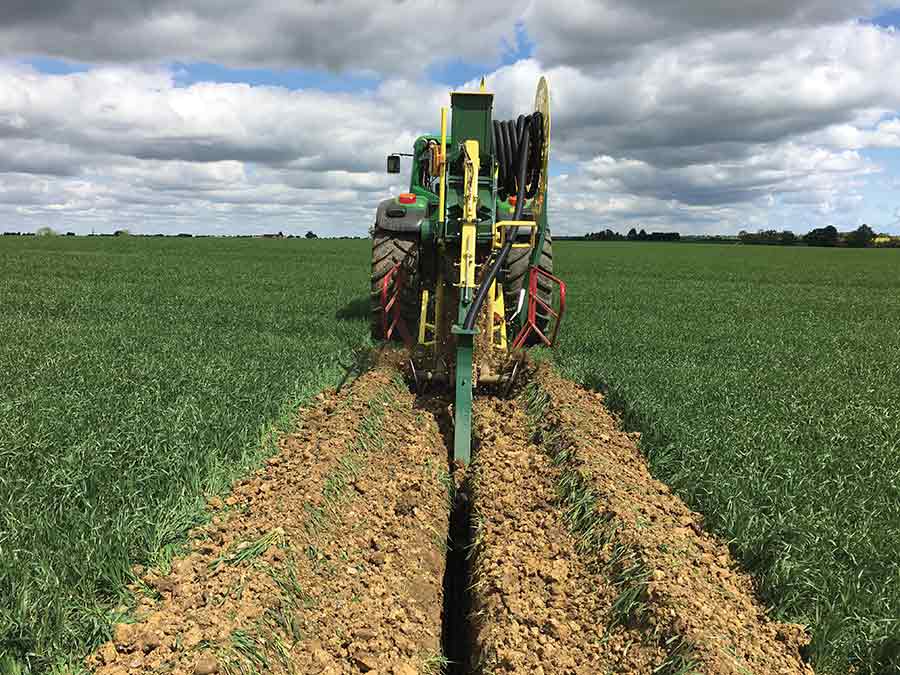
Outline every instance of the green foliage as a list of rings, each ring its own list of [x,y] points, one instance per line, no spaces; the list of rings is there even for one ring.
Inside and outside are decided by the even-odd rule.
[[[287,424],[298,403],[327,385],[336,384],[368,334],[367,308],[354,302],[368,287],[368,242],[261,240],[31,237],[5,239],[0,250],[0,600],[0,652],[5,660],[38,671],[105,638],[109,629],[108,608],[119,601],[132,564],[153,562],[162,551],[170,551],[202,516],[205,495],[219,492],[269,450],[272,425]]]
[[[131,565],[164,558],[202,515],[204,495],[219,492],[267,452],[272,425],[285,424],[298,402],[341,377],[367,333],[368,241],[257,240],[33,237],[4,239],[0,257],[0,671],[44,670],[108,636],[110,607],[119,602]],[[900,580],[895,559],[900,546],[900,339],[900,262],[895,251],[578,243],[559,242],[556,269],[570,285],[569,312],[555,358],[563,373],[606,392],[631,428],[640,429],[655,474],[675,487],[733,546],[780,617],[809,623],[815,632],[812,653],[820,672],[890,673],[900,666]]]
[[[52,228],[48,226],[43,226],[39,228],[35,231],[36,236],[45,237],[56,236],[57,232]]]
[[[860,227],[846,235],[846,241],[848,246],[853,247],[865,247],[870,246],[876,237],[876,233],[867,225],[863,223]]]
[[[710,527],[732,543],[732,549],[758,577],[761,592],[780,617],[811,625],[814,638],[810,651],[819,673],[892,673],[900,669],[900,579],[897,562],[900,549],[900,297],[900,258],[895,251],[837,249],[559,243],[556,260],[558,273],[570,284],[569,307],[555,359],[564,374],[607,393],[607,401],[621,411],[627,427],[644,431],[642,444],[656,476],[672,485],[692,507],[703,512]]]
[[[817,228],[810,231],[802,237],[803,242],[810,246],[835,247],[839,240],[839,234],[837,230],[834,226],[829,225],[823,228]]]
[[[741,243],[755,245],[793,245],[797,243],[798,239],[796,235],[792,232],[787,230],[781,232],[774,230],[760,230],[754,233],[745,231],[741,231],[738,236]]]

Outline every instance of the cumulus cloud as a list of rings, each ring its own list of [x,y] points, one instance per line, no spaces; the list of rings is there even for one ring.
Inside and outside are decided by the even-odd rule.
[[[623,3],[604,0],[558,0],[552,3],[537,1],[529,4],[525,14],[527,26],[537,45],[538,56],[547,64],[590,65],[628,60],[636,54],[710,35],[733,35],[762,38],[769,32],[789,27],[800,30],[849,21],[872,14],[898,3],[867,0],[751,0],[743,2],[722,2],[718,0],[670,0],[666,2],[651,0],[629,0]],[[766,50],[766,41],[750,40],[744,46],[750,53]]]
[[[723,231],[768,226],[767,218],[782,223],[789,215],[797,228],[826,217],[844,227],[854,226],[859,218],[865,177],[877,172],[878,167],[858,151],[875,147],[896,147],[900,125],[895,112],[900,108],[900,92],[893,83],[900,79],[900,41],[894,32],[853,21],[765,32],[732,31],[685,38],[671,46],[660,44],[619,62],[543,68],[536,58],[499,69],[488,79],[501,100],[513,100],[520,109],[527,104],[529,86],[543,69],[553,83],[553,155],[575,168],[561,188],[566,196],[559,206],[576,205],[575,223],[593,212],[604,226],[620,227],[643,218],[662,228],[702,229],[709,220]]]
[[[495,60],[515,42],[514,17],[505,3],[475,3],[453,0],[438,3],[395,0],[388,5],[368,0],[295,0],[286,3],[280,0],[158,0],[6,0],[0,29],[0,53],[15,56],[35,53],[86,62],[130,62],[207,61],[236,66],[284,66],[391,73],[420,71],[434,60],[456,58],[462,53],[481,63]]]
[[[22,208],[0,213],[4,225],[11,228],[20,217],[81,216],[98,219],[96,225],[120,225],[121,218],[134,217],[130,228],[139,231],[159,226],[160,217],[145,219],[141,207],[157,209],[178,202],[180,208],[163,211],[201,223],[211,214],[217,217],[239,207],[254,209],[254,217],[235,226],[236,230],[307,221],[302,210],[331,201],[345,217],[341,223],[328,223],[336,233],[363,232],[380,194],[399,189],[383,171],[385,154],[409,147],[416,135],[429,127],[424,110],[393,108],[390,103],[402,83],[390,82],[380,91],[352,94],[231,84],[202,83],[180,88],[171,72],[122,67],[102,68],[68,75],[46,75],[21,66],[0,66],[0,181],[6,188],[2,201]],[[27,175],[35,176],[29,192]],[[184,227],[183,223],[172,224],[165,229]]]
[[[718,149],[723,158],[732,158],[739,150],[812,132],[834,125],[863,123],[862,113],[881,110],[896,110],[900,104],[900,91],[894,84],[900,77],[900,40],[891,31],[850,23],[816,28],[783,30],[764,36],[744,34],[713,35],[648,52],[620,64],[574,68],[567,65],[544,69],[553,85],[555,139],[564,155],[619,153],[652,156],[656,162],[673,164],[707,160]],[[535,60],[501,68],[489,78],[501,99],[520,97],[542,68]]]
[[[861,217],[865,188],[880,168],[865,152],[871,148],[900,148],[900,36],[856,19],[877,9],[868,0],[776,2],[768,0],[732,5],[702,1],[534,2],[523,4],[519,17],[500,5],[398,3],[388,12],[371,3],[214,3],[210,0],[158,3],[43,0],[10,4],[0,34],[0,54],[38,53],[95,62],[115,62],[70,75],[48,75],[20,65],[0,65],[0,226],[18,230],[17,223],[48,224],[46,219],[127,226],[135,230],[175,229],[251,231],[305,227],[322,217],[332,233],[364,233],[380,195],[403,186],[382,172],[386,152],[408,149],[417,134],[436,129],[438,107],[447,103],[447,89],[422,76],[429,64],[462,54],[491,63],[511,40],[518,20],[535,42],[534,56],[491,71],[487,83],[496,93],[496,116],[505,118],[531,109],[537,77],[548,74],[553,95],[554,221],[557,233],[640,226],[688,231],[733,231],[784,224],[798,228],[830,221],[847,228]],[[343,93],[224,83],[181,85],[169,62],[192,58],[238,65],[266,65],[372,71],[381,77],[371,90]],[[421,38],[398,26],[429,23],[471,25],[472,31],[433,31]]]

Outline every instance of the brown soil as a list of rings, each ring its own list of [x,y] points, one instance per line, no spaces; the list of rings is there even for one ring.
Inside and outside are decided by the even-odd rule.
[[[568,532],[554,487],[558,473],[545,454],[528,442],[526,418],[516,402],[479,399],[475,407],[475,429],[479,442],[470,477],[472,494],[475,551],[472,574],[476,623],[476,664],[487,673],[596,673],[613,672],[650,673],[663,660],[664,652],[653,645],[644,645],[639,632],[620,627],[607,631],[604,624],[616,595],[614,585],[576,551],[576,540]]]
[[[113,638],[88,659],[88,665],[103,675],[134,673],[247,673],[286,672],[331,674],[369,672],[413,675],[435,663],[440,650],[444,546],[448,517],[447,481],[440,479],[447,462],[436,424],[428,412],[413,409],[413,396],[396,384],[397,370],[381,367],[364,375],[343,392],[322,394],[312,408],[301,412],[298,428],[280,440],[280,452],[251,477],[236,484],[231,497],[211,499],[212,522],[195,532],[188,554],[172,562],[171,572],[148,571],[133,587],[138,603],[132,622],[115,625]]]
[[[544,368],[531,375],[532,383],[515,401],[480,395],[475,404],[474,464],[448,475],[447,443],[452,441],[451,403],[432,397],[414,398],[401,381],[402,355],[392,353],[341,392],[326,392],[298,416],[297,429],[279,439],[279,452],[251,476],[236,483],[230,497],[210,499],[210,523],[194,531],[186,553],[164,570],[140,570],[132,587],[137,603],[128,622],[114,626],[114,637],[88,658],[88,667],[103,675],[134,673],[294,673],[408,675],[419,673],[529,673],[812,674],[799,655],[806,638],[800,627],[772,622],[754,596],[751,580],[738,570],[725,545],[703,531],[701,519],[649,473],[633,434],[623,433],[598,394],[581,389]]]
[[[610,537],[606,545],[592,554],[614,574],[630,577],[630,587],[639,594],[640,609],[633,618],[657,643],[677,645],[677,653],[669,657],[693,664],[695,671],[714,674],[781,673],[813,673],[812,668],[801,659],[800,650],[809,641],[801,626],[772,621],[755,595],[751,579],[739,570],[726,545],[703,530],[701,516],[693,512],[661,482],[653,479],[636,442],[640,434],[623,432],[615,418],[604,408],[602,395],[582,389],[543,366],[536,375],[537,389],[549,398],[537,424],[550,453],[562,462],[560,472],[572,479],[582,478],[592,491],[596,520]],[[627,566],[633,572],[622,575]]]

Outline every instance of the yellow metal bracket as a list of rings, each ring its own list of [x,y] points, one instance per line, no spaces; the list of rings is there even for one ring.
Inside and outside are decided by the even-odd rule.
[[[502,248],[506,240],[506,229],[526,228],[530,229],[530,238],[529,243],[513,243],[512,248],[524,249],[529,248],[534,249],[538,227],[538,223],[534,221],[523,221],[505,220],[495,222],[493,226],[493,234],[492,245],[494,249]]]
[[[436,330],[435,323],[427,323],[427,314],[429,299],[429,291],[423,288],[421,296],[421,302],[418,340],[419,344],[426,346],[431,346],[435,344]],[[427,331],[431,330],[431,339],[428,341]]]
[[[506,317],[505,310],[504,293],[501,285],[494,281],[489,292],[489,311],[492,341],[492,346],[496,349],[506,352],[507,346]]]
[[[464,145],[464,191],[462,208],[460,268],[459,286],[463,288],[475,289],[475,269],[477,226],[478,187],[478,176],[480,168],[479,143],[474,140],[465,140]]]
[[[446,152],[447,130],[447,107],[441,107],[441,133],[440,156],[439,191],[438,222],[442,224],[445,222],[445,201],[446,179]]]

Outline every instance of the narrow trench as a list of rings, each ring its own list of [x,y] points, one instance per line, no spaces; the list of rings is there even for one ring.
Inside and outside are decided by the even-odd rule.
[[[442,675],[465,675],[471,672],[474,635],[470,617],[472,605],[471,586],[471,569],[469,555],[472,541],[471,520],[471,495],[467,478],[453,463],[453,420],[450,411],[450,401],[437,396],[420,397],[416,404],[432,410],[436,420],[447,451],[448,472],[456,487],[449,518],[446,542],[447,548],[443,581],[443,600],[441,634],[442,654],[446,662]],[[477,448],[476,439],[473,439],[473,454]]]
[[[469,549],[471,542],[471,518],[470,497],[467,485],[463,484],[456,492],[454,502],[449,521],[446,561],[443,583],[443,604],[441,637],[443,654],[448,663],[444,671],[445,675],[463,675],[470,672],[470,666],[472,647],[472,633],[470,622],[471,607]]]

